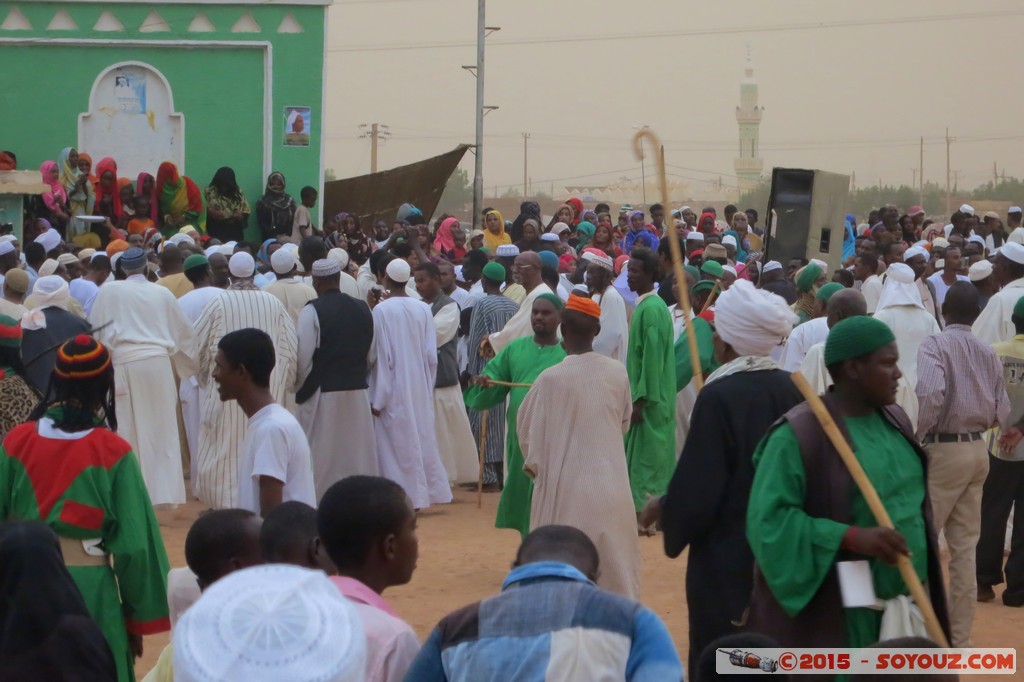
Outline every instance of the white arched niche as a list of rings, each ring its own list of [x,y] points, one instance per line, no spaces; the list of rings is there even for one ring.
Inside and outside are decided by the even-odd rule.
[[[134,180],[141,171],[155,174],[160,162],[173,161],[184,175],[184,115],[174,111],[173,96],[170,85],[162,73],[152,66],[142,62],[118,62],[103,70],[96,79],[90,94],[88,110],[79,116],[78,149],[91,154],[94,164],[102,157],[112,157],[118,162],[118,175]]]

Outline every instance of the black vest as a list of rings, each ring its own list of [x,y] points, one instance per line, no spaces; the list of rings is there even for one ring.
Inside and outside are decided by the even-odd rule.
[[[368,367],[367,358],[373,339],[373,319],[367,304],[337,290],[326,292],[307,304],[313,307],[318,317],[320,332],[320,343],[314,353],[311,372],[296,395],[296,401],[300,404],[308,400],[318,389],[325,393],[339,391],[367,389]]]
[[[459,373],[457,351],[458,333],[452,339],[437,349],[438,354],[437,373],[435,384],[435,388],[443,388],[459,384]],[[438,297],[431,305],[432,314],[436,316],[441,309],[454,301],[441,291]]]

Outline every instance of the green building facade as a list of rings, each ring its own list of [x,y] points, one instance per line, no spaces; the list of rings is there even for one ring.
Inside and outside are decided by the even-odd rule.
[[[0,149],[15,151],[20,169],[35,169],[45,160],[57,160],[61,149],[70,145],[91,155],[95,164],[108,155],[118,161],[118,175],[135,181],[140,172],[156,173],[159,163],[173,160],[182,172],[204,189],[220,166],[232,166],[253,210],[270,171],[281,171],[296,202],[302,186],[322,187],[324,70],[327,0],[163,0],[159,4],[120,0],[0,0]],[[253,213],[247,237],[258,240]]]

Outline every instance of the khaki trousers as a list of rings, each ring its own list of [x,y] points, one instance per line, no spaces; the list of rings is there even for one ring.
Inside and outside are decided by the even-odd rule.
[[[948,601],[953,647],[970,647],[977,592],[976,565],[976,548],[980,535],[982,491],[989,467],[986,440],[952,443],[931,443],[924,446],[928,457],[928,485],[936,533],[943,529],[950,553]]]

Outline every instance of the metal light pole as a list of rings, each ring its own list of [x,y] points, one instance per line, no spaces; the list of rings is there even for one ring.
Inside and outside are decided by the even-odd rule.
[[[476,79],[476,102],[475,161],[473,191],[473,215],[471,221],[472,225],[477,225],[482,208],[483,180],[482,170],[483,166],[483,128],[484,106],[484,72],[485,50],[485,20],[486,0],[478,0],[477,50]]]

